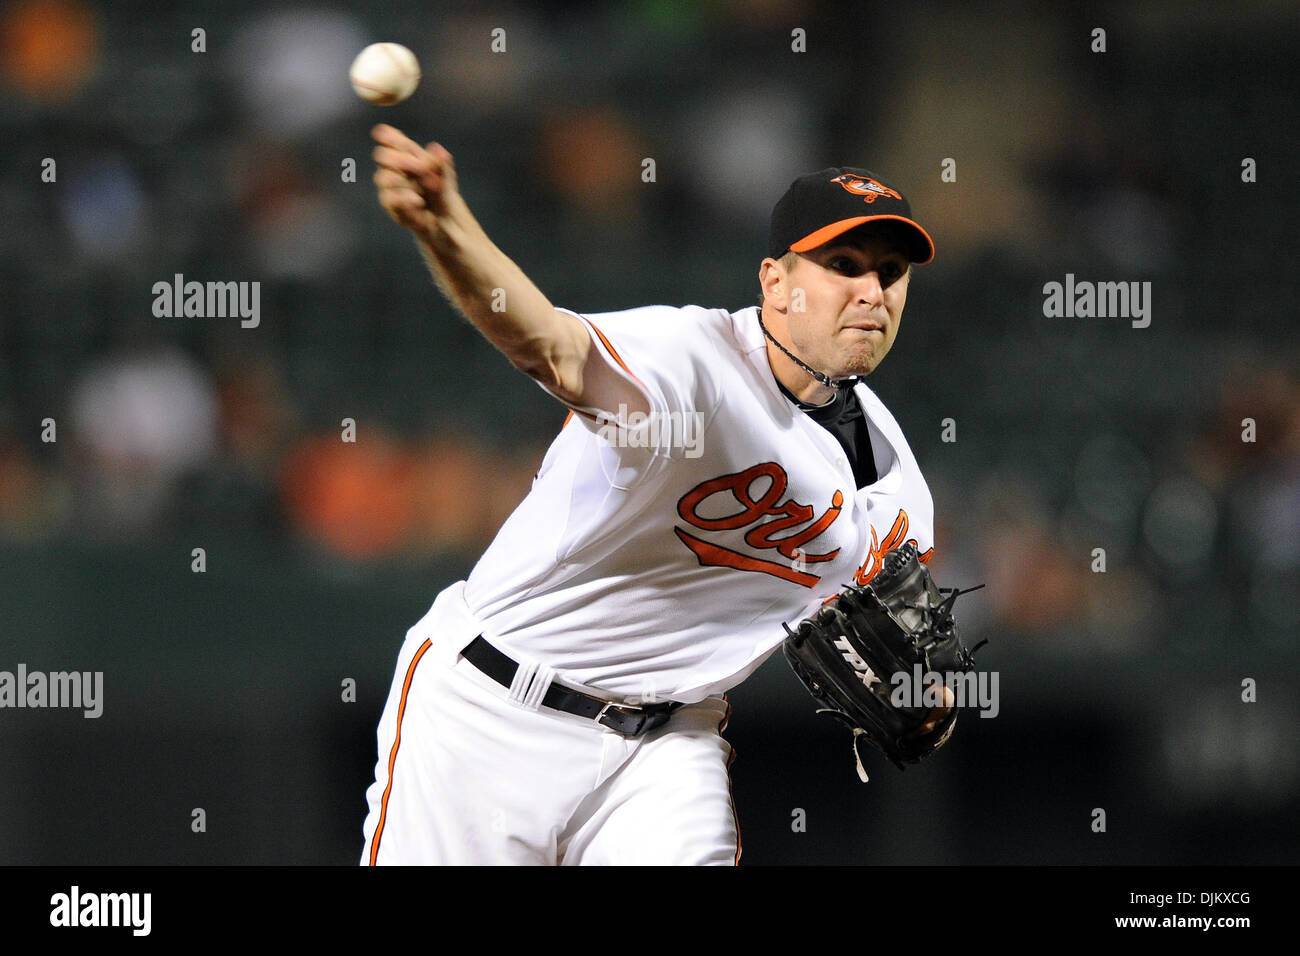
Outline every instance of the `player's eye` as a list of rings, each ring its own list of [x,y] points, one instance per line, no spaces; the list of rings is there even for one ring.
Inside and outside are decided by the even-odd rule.
[[[879,268],[879,274],[883,285],[889,285],[898,280],[904,273],[904,268],[899,262],[891,261],[881,265]]]

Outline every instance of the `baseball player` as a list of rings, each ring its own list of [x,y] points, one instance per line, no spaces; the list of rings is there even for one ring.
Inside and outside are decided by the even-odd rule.
[[[443,294],[519,369],[570,410],[531,487],[467,578],[444,589],[405,639],[378,732],[378,759],[364,829],[363,864],[733,864],[742,850],[730,792],[726,692],[751,673],[783,642],[783,624],[811,613],[846,581],[869,582],[887,551],[910,540],[927,559],[933,547],[932,497],[899,426],[861,378],[874,371],[895,343],[913,264],[931,261],[934,246],[898,189],[863,169],[829,168],[796,180],[773,209],[768,255],[759,265],[762,305],[738,310],[656,306],[585,316],[555,306],[487,236],[460,195],[451,154],[434,142],[423,148],[390,125],[373,129],[379,202],[395,221],[412,232]]]

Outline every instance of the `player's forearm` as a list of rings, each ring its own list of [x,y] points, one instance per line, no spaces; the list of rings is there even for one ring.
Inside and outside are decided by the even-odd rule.
[[[564,396],[576,400],[581,390],[580,372],[590,340],[575,320],[566,321],[526,274],[489,239],[462,201],[439,220],[436,228],[418,237],[421,251],[443,294],[518,368]]]

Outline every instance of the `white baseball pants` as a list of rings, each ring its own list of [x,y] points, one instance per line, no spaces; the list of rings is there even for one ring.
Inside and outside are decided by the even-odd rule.
[[[679,707],[665,725],[631,740],[584,718],[544,708],[532,709],[509,698],[507,690],[458,654],[479,632],[462,599],[463,581],[443,592],[425,617],[409,631],[399,656],[392,686],[378,729],[378,758],[374,783],[368,788],[362,864],[696,865],[738,863],[741,848],[727,772],[733,751],[721,735],[730,708],[723,697]]]

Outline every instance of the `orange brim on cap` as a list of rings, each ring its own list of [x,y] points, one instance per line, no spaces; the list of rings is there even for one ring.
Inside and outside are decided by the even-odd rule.
[[[935,251],[933,241],[926,231],[915,221],[899,215],[885,214],[854,217],[830,223],[809,234],[789,247],[794,252],[806,252],[819,247],[847,232],[863,224],[876,221],[899,221],[911,227],[923,242],[913,247],[913,253],[910,258],[916,264],[926,264],[934,258]],[[924,257],[916,256],[917,251],[924,251]]]

